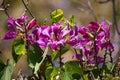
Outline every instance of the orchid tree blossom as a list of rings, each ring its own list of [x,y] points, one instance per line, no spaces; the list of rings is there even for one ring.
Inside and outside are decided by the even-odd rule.
[[[65,40],[65,36],[69,33],[69,30],[63,29],[62,30],[62,25],[59,23],[55,23],[55,24],[48,26],[42,26],[39,28],[38,28],[34,31],[33,32],[35,39],[36,37],[35,43],[37,43],[41,48],[45,48],[46,46],[50,46],[54,49],[56,50],[56,49],[60,48],[60,45],[65,46],[66,42]]]
[[[22,16],[21,16],[18,18],[9,18],[7,24],[8,22],[8,28],[11,29],[7,32],[6,33],[3,37],[2,39],[4,40],[13,39],[17,37],[17,36],[21,37],[25,38],[23,37],[28,37],[24,35],[27,34],[29,34],[29,30],[33,29],[33,28],[37,27],[37,20],[35,19],[30,20],[32,21],[28,21],[28,17],[24,15]]]
[[[90,64],[95,64],[97,63],[95,62],[100,63],[105,61],[103,57],[99,56],[98,55],[99,50],[101,50],[105,48],[106,48],[112,51],[113,53],[114,49],[114,48],[111,42],[110,41],[110,33],[109,31],[110,27],[107,22],[104,22],[106,21],[100,23],[96,22],[92,21],[94,22],[90,22],[86,28],[86,26],[80,27],[75,26],[72,30],[71,28],[70,39],[70,43],[68,43],[76,49],[81,50],[82,50],[82,53],[73,55],[73,58],[77,58],[79,60],[86,62]],[[95,57],[96,55],[96,59]]]

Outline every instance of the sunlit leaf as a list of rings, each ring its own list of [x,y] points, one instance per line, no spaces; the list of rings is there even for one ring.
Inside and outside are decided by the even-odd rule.
[[[52,13],[51,11],[51,15],[52,23],[60,22],[64,20],[64,18],[63,11],[61,9],[58,9],[54,10]]]
[[[17,38],[15,39],[14,40],[12,46],[12,55],[15,62],[17,62],[21,56],[22,55],[26,53],[25,42],[22,38]]]
[[[59,57],[59,51],[57,50],[53,52],[52,55],[52,61]]]
[[[46,75],[46,80],[56,80],[57,77],[59,73],[59,68],[58,67],[48,66],[45,73]]]
[[[26,47],[25,49],[26,45],[25,47],[25,41],[21,38],[16,38],[13,43],[13,48],[15,52],[16,55],[22,55],[26,53]]]
[[[70,20],[70,25],[73,27],[75,24],[75,19],[73,15],[71,17],[70,15],[70,19],[69,22]]]

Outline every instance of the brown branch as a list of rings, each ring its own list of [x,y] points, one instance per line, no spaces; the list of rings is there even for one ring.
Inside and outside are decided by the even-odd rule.
[[[9,6],[11,6],[9,4],[5,4],[6,0],[3,0],[2,4],[0,6],[1,7],[0,10],[5,12],[5,13],[8,17],[9,18],[10,17],[7,11]]]
[[[22,2],[24,6],[31,16],[33,19],[34,17],[29,9],[24,1],[25,0],[22,0]]]

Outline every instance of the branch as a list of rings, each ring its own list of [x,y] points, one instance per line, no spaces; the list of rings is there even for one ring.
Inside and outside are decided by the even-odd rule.
[[[11,6],[9,4],[5,4],[6,0],[3,0],[3,1],[0,6],[0,11],[4,11],[5,13],[8,17],[9,18],[10,17],[7,11],[9,6]]]
[[[31,16],[33,19],[34,17],[29,9],[24,1],[25,0],[22,0],[22,2],[24,6]]]
[[[9,19],[10,17],[7,11],[9,6],[11,5],[7,4],[3,6],[5,14],[8,16]]]

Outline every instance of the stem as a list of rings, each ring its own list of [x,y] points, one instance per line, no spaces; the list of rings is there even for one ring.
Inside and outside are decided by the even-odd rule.
[[[61,47],[63,46],[60,46],[60,48],[59,59],[60,68],[62,68],[62,62],[61,51]]]
[[[32,18],[34,18],[34,17],[29,9],[25,3],[24,0],[22,0],[22,2],[26,9],[28,11]]]
[[[96,37],[94,35],[94,46],[95,56],[94,56],[96,63],[97,68],[99,69],[98,66],[97,54],[96,46],[97,48],[96,43],[96,39],[95,41]],[[96,35],[96,34],[95,33],[95,35]]]
[[[10,17],[6,9],[4,11],[8,18],[10,18]]]
[[[109,50],[110,54],[110,62],[113,63],[112,52],[113,51]]]

